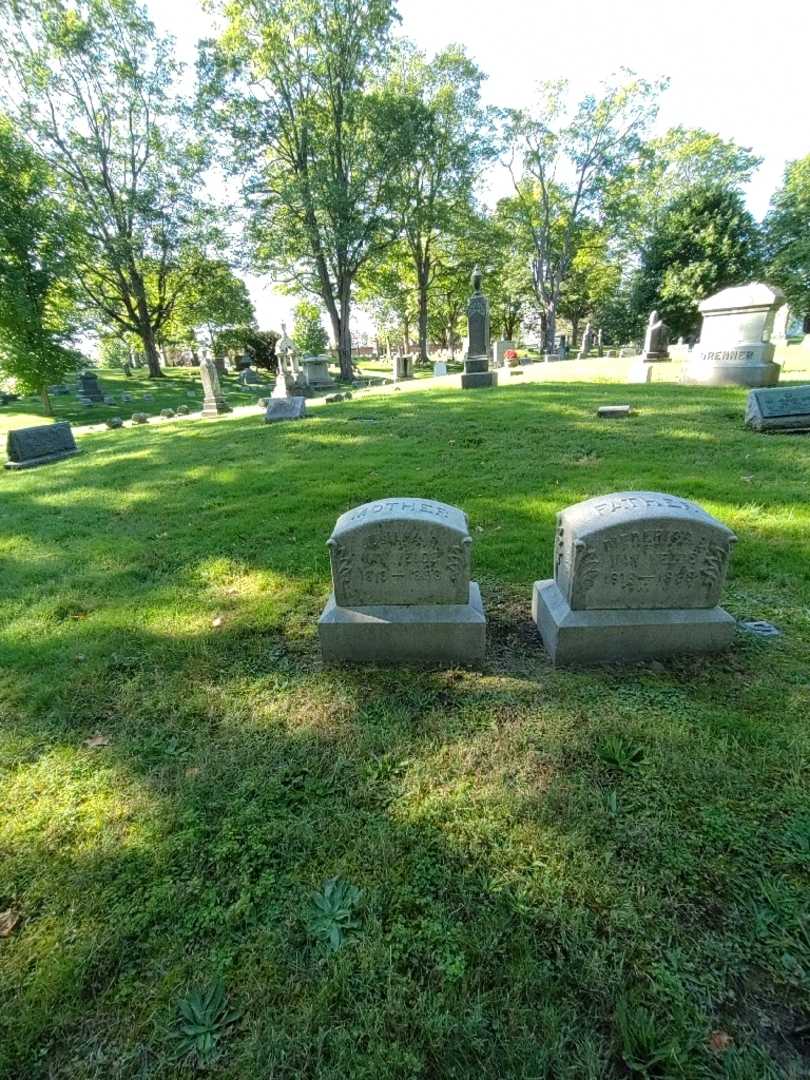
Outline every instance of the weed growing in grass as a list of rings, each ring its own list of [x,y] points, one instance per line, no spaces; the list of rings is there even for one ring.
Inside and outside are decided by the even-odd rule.
[[[327,944],[332,951],[337,951],[345,941],[347,935],[359,928],[360,922],[353,916],[360,899],[361,894],[358,888],[339,878],[332,878],[325,881],[320,891],[314,891],[311,895],[311,903],[307,926],[313,936]]]
[[[644,747],[634,743],[624,735],[610,735],[596,749],[597,755],[605,764],[622,772],[632,772],[643,764],[645,757]]]
[[[204,1069],[211,1067],[222,1053],[221,1043],[239,1018],[239,1013],[228,1009],[223,980],[217,979],[204,989],[192,991],[188,998],[181,999],[178,1003],[179,1018],[173,1036],[177,1040],[176,1057],[193,1067]]]

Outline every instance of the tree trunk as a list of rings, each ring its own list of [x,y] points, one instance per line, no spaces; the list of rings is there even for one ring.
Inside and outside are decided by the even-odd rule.
[[[419,293],[418,326],[418,349],[419,353],[417,362],[427,364],[429,360],[427,344],[428,334],[428,291],[429,267],[426,262],[419,269],[418,285]]]
[[[576,348],[578,343],[578,334],[579,318],[571,318],[571,346],[572,350]]]
[[[48,393],[47,386],[43,386],[40,391],[40,394],[46,416],[52,416],[53,414],[50,398]]]
[[[337,344],[341,378],[348,381],[352,380],[352,347],[350,326],[351,282],[346,282],[341,289],[339,325]]]
[[[135,295],[137,306],[139,333],[143,345],[149,372],[150,378],[159,378],[163,376],[154,332],[149,313],[144,285],[140,278],[135,278],[133,285],[133,291]]]

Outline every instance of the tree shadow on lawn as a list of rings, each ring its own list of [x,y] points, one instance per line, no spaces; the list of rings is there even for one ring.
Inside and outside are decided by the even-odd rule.
[[[759,754],[761,800],[750,800],[751,748],[731,745],[681,711],[672,723],[673,697],[618,698],[605,695],[602,678],[550,676],[549,685],[456,672],[301,671],[298,656],[281,641],[272,667],[256,641],[234,641],[193,673],[169,669],[157,689],[146,664],[119,671],[119,688],[95,686],[113,711],[96,713],[111,743],[92,751],[66,732],[19,763],[14,782],[20,828],[3,876],[26,919],[7,956],[12,971],[27,972],[7,1051],[12,1065],[38,1060],[63,1075],[83,1075],[90,1055],[100,1075],[166,1075],[166,1033],[178,996],[221,973],[245,1020],[232,1048],[234,1077],[273,1067],[291,1075],[470,1075],[532,1075],[563,1067],[576,1076],[623,1075],[622,1054],[638,1051],[614,1017],[620,1001],[651,1012],[661,1044],[671,1041],[686,1060],[709,1066],[705,1041],[714,1025],[733,1021],[727,992],[765,960],[775,965],[786,936],[800,949],[800,923],[791,915],[764,941],[755,926],[763,876],[776,876],[780,862],[764,839],[771,821],[788,809],[775,758]],[[361,934],[332,959],[306,933],[306,896],[320,881],[337,873],[365,889]],[[600,759],[599,749],[612,731],[644,748],[644,764],[625,773]],[[733,1032],[747,1056],[762,1039],[741,1021]],[[771,903],[796,903],[797,882]]]

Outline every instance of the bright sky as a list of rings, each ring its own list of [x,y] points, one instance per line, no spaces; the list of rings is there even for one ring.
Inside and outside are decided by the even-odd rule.
[[[810,97],[807,80],[807,50],[810,39],[810,2],[801,0],[667,0],[496,0],[400,0],[401,31],[430,54],[453,42],[461,43],[489,77],[485,87],[486,102],[508,107],[530,104],[537,80],[568,77],[575,95],[597,88],[599,81],[625,66],[648,78],[669,76],[672,84],[662,99],[657,128],[662,131],[671,126],[701,127],[749,147],[766,160],[748,189],[750,211],[761,218],[787,161],[810,153]],[[210,33],[210,23],[196,0],[147,0],[158,29],[176,36],[179,56],[192,65],[197,39]],[[268,281],[248,280],[261,327],[278,328],[282,318],[289,318],[292,301],[274,294]],[[509,176],[497,168],[487,180],[487,190],[494,199],[509,191]]]

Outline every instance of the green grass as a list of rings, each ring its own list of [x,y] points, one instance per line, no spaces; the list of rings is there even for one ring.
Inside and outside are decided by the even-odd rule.
[[[75,425],[99,424],[115,415],[128,420],[134,412],[144,412],[150,416],[158,416],[162,409],[188,405],[192,410],[201,409],[203,396],[198,368],[170,368],[165,370],[163,379],[150,379],[144,369],[138,369],[128,379],[121,370],[107,369],[96,369],[103,393],[116,397],[117,403],[109,406],[99,403],[89,407],[79,404],[75,394],[50,397],[54,421],[68,421]],[[48,421],[41,398],[29,396],[0,408],[0,435],[13,428],[28,426]],[[262,392],[245,391],[238,385],[235,373],[220,377],[224,393],[231,406],[254,404]],[[133,402],[121,402],[120,396],[123,391],[133,395]],[[266,375],[268,382],[272,385],[272,376]],[[143,397],[150,394],[153,400],[147,400]]]
[[[74,1079],[187,1076],[176,1050],[181,1001],[200,1000],[222,979],[230,1025],[211,1016],[218,1075],[231,1078],[674,1077],[761,1080],[807,1077],[810,1063],[810,768],[810,437],[753,435],[742,429],[743,390],[532,384],[476,393],[426,391],[329,405],[303,423],[266,427],[259,418],[171,424],[85,436],[78,458],[0,479],[0,906],[20,912],[20,923],[0,944],[0,1076]],[[739,535],[724,603],[733,614],[776,622],[784,636],[768,642],[742,635],[724,656],[574,672],[551,669],[529,619],[531,581],[551,571],[555,511],[588,496],[626,488],[660,489],[695,499]],[[474,566],[491,620],[485,671],[323,670],[315,624],[330,587],[326,540],[338,513],[365,500],[399,494],[440,498],[470,513]],[[336,951],[313,928],[313,898],[332,877],[361,891]],[[640,414],[628,422],[597,422],[597,404],[632,399]]]

